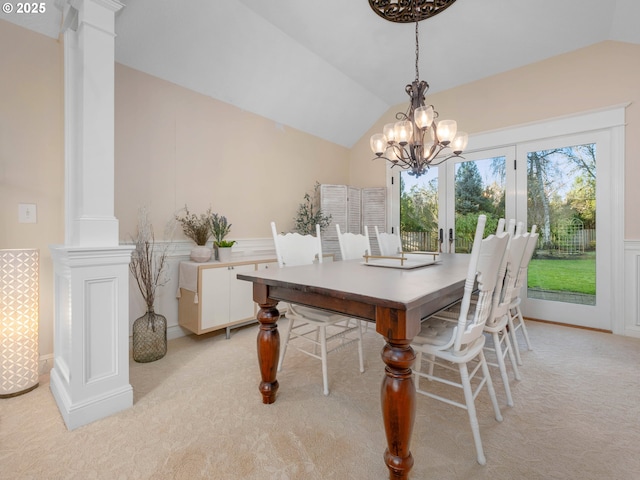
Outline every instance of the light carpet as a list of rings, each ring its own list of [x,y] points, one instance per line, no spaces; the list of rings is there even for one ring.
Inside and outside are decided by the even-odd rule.
[[[258,390],[259,376],[255,348],[257,325],[234,331],[229,341],[222,335],[189,336],[170,341],[167,356],[150,364],[130,363],[130,380],[134,390],[134,405],[130,409],[72,431],[66,430],[47,383],[23,396],[0,400],[0,479],[306,479],[386,479],[389,475],[382,456],[386,443],[380,408],[379,391],[384,368],[380,356],[382,339],[371,327],[365,335],[365,373],[359,374],[355,347],[341,350],[329,356],[330,397],[322,395],[320,362],[291,349],[287,353],[276,404],[263,406]],[[506,407],[499,372],[491,371],[505,420],[500,424],[494,419],[485,390],[478,396],[478,417],[488,465],[478,466],[466,411],[419,395],[411,448],[416,461],[410,479],[640,479],[640,374],[640,340],[529,321],[528,326],[535,350],[523,352],[522,381],[512,383],[515,407]]]

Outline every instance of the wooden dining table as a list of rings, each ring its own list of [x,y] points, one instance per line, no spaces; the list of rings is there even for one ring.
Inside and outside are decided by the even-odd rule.
[[[416,395],[411,370],[415,355],[410,343],[420,330],[420,320],[462,298],[469,257],[464,254],[439,254],[435,263],[420,267],[409,265],[400,267],[380,266],[359,260],[328,262],[310,265],[270,269],[238,274],[236,278],[253,282],[253,299],[261,307],[256,317],[260,324],[257,341],[257,352],[261,376],[259,388],[264,405],[274,403],[279,386],[276,375],[280,344],[277,322],[281,315],[276,306],[281,301],[319,308],[376,323],[376,330],[387,341],[381,353],[385,368],[381,391],[381,407],[387,442],[384,458],[391,479],[407,479],[414,462],[410,449],[410,443],[415,415]]]

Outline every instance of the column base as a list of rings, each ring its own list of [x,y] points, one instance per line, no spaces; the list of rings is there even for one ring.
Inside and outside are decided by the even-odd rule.
[[[67,428],[71,430],[127,409],[133,405],[133,390],[130,385],[111,391],[103,392],[100,396],[80,402],[72,403],[70,393],[68,387],[54,367],[50,375],[50,388]]]

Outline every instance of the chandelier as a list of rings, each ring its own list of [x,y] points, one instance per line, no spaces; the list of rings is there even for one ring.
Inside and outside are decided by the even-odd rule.
[[[439,13],[456,0],[398,0],[398,3],[392,3],[387,0],[369,0],[372,9],[382,17],[393,22],[405,23],[415,21],[416,58],[415,63],[415,80],[404,88],[411,100],[407,113],[400,112],[396,114],[397,122],[386,124],[383,128],[383,132],[374,134],[370,140],[370,146],[376,157],[385,159],[395,166],[408,170],[409,174],[418,177],[426,173],[430,166],[437,165],[453,157],[459,157],[468,144],[468,136],[464,131],[457,132],[457,122],[453,120],[437,120],[439,116],[432,105],[425,105],[425,95],[429,87],[428,82],[419,80],[419,40],[418,31],[419,21]]]

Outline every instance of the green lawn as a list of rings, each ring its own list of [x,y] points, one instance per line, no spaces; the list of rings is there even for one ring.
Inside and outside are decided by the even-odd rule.
[[[539,288],[545,290],[574,292],[579,293],[595,295],[596,287],[595,282],[596,278],[595,259],[595,254],[585,254],[578,258],[564,259],[539,259],[533,258],[529,264],[528,277],[528,284],[529,288]]]

